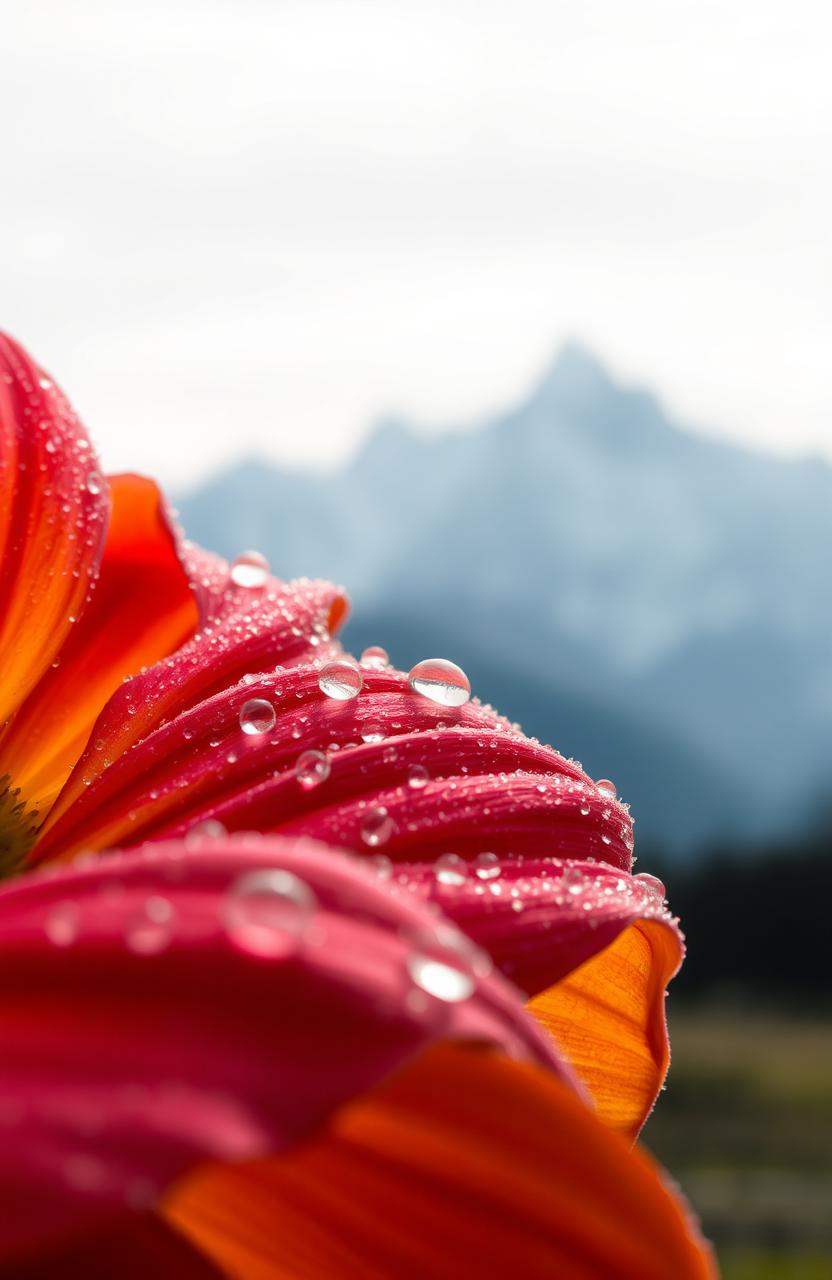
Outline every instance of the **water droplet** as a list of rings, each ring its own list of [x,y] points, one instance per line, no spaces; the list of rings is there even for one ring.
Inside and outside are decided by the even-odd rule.
[[[250,953],[271,958],[289,956],[301,944],[313,921],[316,904],[316,899],[310,887],[291,872],[280,869],[247,872],[235,882],[228,896],[225,913],[225,924],[231,939],[240,949]]]
[[[633,880],[648,890],[662,900],[666,899],[666,888],[663,882],[657,877],[645,872],[641,872],[633,875]]]
[[[615,784],[608,779],[600,779],[595,784],[598,791],[604,795],[612,799],[617,799],[617,792]]]
[[[495,853],[491,852],[483,852],[474,859],[473,865],[476,877],[482,880],[491,880],[499,877],[501,873],[501,869],[499,859]]]
[[[251,735],[261,735],[270,731],[274,727],[276,719],[276,710],[270,702],[261,698],[254,698],[245,702],[239,711],[239,724],[244,733]]]
[[[330,776],[331,766],[328,757],[322,752],[315,750],[307,750],[298,757],[295,767],[295,776],[300,786],[305,790],[311,790],[326,780]]]
[[[580,812],[581,816],[589,816],[591,811],[589,805],[582,805],[580,808]]]
[[[396,829],[396,825],[384,806],[376,806],[368,812],[361,826],[361,837],[364,843],[372,847],[376,847],[385,843]]]
[[[429,780],[429,774],[427,769],[423,765],[416,764],[410,767],[408,775],[408,785],[414,789],[421,789],[425,787]]]
[[[45,932],[50,942],[57,946],[69,946],[75,941],[78,935],[79,921],[79,907],[75,902],[65,901],[55,905],[48,914],[45,924]]]
[[[86,489],[92,495],[99,495],[102,491],[103,483],[102,478],[99,473],[95,471],[90,471],[86,478]]]
[[[228,835],[227,830],[221,822],[215,819],[205,819],[189,829],[185,836],[186,845],[201,843],[204,839],[218,839]]]
[[[579,896],[585,891],[586,885],[586,879],[584,873],[576,868],[570,867],[566,867],[563,872],[562,879],[569,893],[574,896]]]
[[[363,686],[363,678],[359,669],[350,662],[343,660],[335,660],[324,665],[319,674],[319,687],[326,696],[337,700],[344,701],[357,697]]]
[[[125,934],[127,946],[135,953],[144,955],[155,954],[165,949],[172,939],[174,928],[174,911],[172,905],[167,899],[160,896],[152,896],[146,900],[137,914],[128,921]]]
[[[373,723],[369,723],[362,726],[361,737],[365,743],[377,743],[383,741],[385,735],[381,726]]]
[[[457,854],[449,853],[440,856],[434,865],[434,874],[437,881],[445,885],[459,886],[466,882],[469,870],[467,862]]]
[[[383,647],[377,646],[369,646],[362,651],[360,660],[362,665],[376,670],[380,670],[388,667],[390,662],[388,653]]]
[[[259,588],[264,586],[268,579],[270,569],[268,561],[263,555],[255,551],[247,551],[240,554],[232,561],[230,569],[230,576],[233,583],[238,586],[246,588]]]
[[[373,856],[368,859],[368,864],[373,872],[377,880],[382,881],[388,881],[392,877],[393,869],[393,864],[390,858],[383,854],[379,854]]]
[[[456,664],[440,658],[423,660],[414,666],[408,674],[408,681],[412,690],[434,702],[447,707],[459,707],[469,700],[471,691],[469,679]]]
[[[413,983],[422,991],[444,1003],[457,1003],[468,999],[475,990],[477,977],[484,976],[490,971],[490,960],[467,937],[451,926],[439,925],[434,930],[426,931],[413,936],[413,948],[406,960],[407,972]]]

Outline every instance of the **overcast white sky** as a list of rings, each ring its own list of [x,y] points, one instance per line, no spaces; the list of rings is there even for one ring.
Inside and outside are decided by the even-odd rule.
[[[746,0],[301,0],[71,0],[3,0],[0,60],[0,324],[27,343],[65,386],[88,423],[108,468],[143,468],[180,487],[247,450],[294,462],[331,463],[353,450],[372,418],[392,408],[433,425],[473,417],[522,395],[564,336],[581,336],[623,376],[653,385],[685,419],[760,445],[832,453],[832,75],[832,12],[827,2]]]

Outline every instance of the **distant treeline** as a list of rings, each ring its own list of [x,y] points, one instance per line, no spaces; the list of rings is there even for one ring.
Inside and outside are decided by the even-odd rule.
[[[673,984],[674,995],[749,995],[765,1001],[785,1001],[790,1005],[832,1003],[832,841],[828,833],[832,826],[825,824],[802,842],[773,844],[753,851],[716,847],[694,862],[663,863],[659,857],[642,850],[637,869],[655,871],[666,882],[671,910],[680,916],[687,943],[687,961]]]

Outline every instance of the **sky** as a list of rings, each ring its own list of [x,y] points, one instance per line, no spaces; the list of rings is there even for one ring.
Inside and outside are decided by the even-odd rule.
[[[90,429],[106,468],[149,471],[181,491],[242,454],[256,452],[291,465],[333,466],[355,451],[375,418],[398,411],[431,429],[471,421],[522,398],[565,338],[584,340],[623,379],[652,387],[681,420],[759,447],[832,455],[832,78],[829,74],[832,9],[808,0],[572,0],[297,0],[4,0],[0,119],[0,325],[25,343],[66,388]]]

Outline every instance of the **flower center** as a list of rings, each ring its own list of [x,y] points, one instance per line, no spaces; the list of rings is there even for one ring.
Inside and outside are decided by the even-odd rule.
[[[20,870],[25,860],[26,855],[35,842],[39,823],[38,812],[28,808],[25,801],[21,799],[19,789],[12,787],[11,777],[7,774],[0,777],[0,878],[11,875]]]

